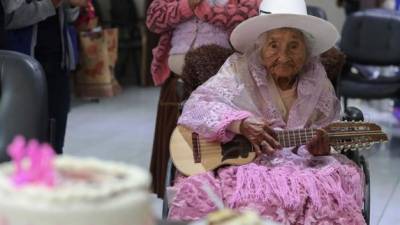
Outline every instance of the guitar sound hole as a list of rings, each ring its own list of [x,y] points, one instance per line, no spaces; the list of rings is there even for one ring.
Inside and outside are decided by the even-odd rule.
[[[247,158],[252,150],[252,146],[250,142],[243,136],[237,135],[232,141],[222,145],[222,162],[229,159],[236,159],[240,157],[243,158]]]

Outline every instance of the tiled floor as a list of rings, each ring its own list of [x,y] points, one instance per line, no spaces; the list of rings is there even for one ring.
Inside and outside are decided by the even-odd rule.
[[[67,154],[98,157],[104,159],[115,160],[135,164],[147,169],[149,165],[153,136],[159,88],[143,88],[133,87],[125,89],[122,94],[116,97],[102,100],[98,103],[75,100],[71,112],[68,124],[65,149]],[[371,175],[371,225],[395,225],[400,224],[400,126],[398,127],[395,120],[388,111],[390,107],[389,102],[378,103],[374,101],[372,104],[353,100],[349,105],[357,105],[362,109],[367,121],[376,121],[385,126],[386,131],[392,134],[390,142],[376,146],[372,149],[363,152],[369,163]],[[161,200],[155,200],[155,209],[160,212]]]

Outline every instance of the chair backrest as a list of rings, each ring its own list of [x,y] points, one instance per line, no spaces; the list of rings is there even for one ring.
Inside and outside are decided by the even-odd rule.
[[[400,65],[400,12],[384,9],[370,9],[351,14],[346,20],[342,31],[342,35],[340,45],[341,50],[345,53],[349,61],[363,64],[380,65]]]
[[[14,52],[6,51],[0,51],[0,66],[1,86],[0,115],[0,162],[8,159],[6,152],[7,146],[16,135],[20,134],[27,138],[35,138],[42,141],[46,140],[48,123],[47,106],[47,91],[46,82],[43,70],[38,62],[29,56]]]

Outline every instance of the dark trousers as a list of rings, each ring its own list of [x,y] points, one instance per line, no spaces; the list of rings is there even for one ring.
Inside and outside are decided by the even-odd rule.
[[[44,56],[36,56],[37,60],[41,63],[45,73],[47,81],[48,97],[48,110],[49,118],[55,120],[54,128],[53,132],[54,137],[54,141],[53,146],[57,154],[62,154],[63,150],[65,133],[66,130],[67,118],[70,107],[70,85],[69,81],[68,72],[61,67],[61,57],[58,56],[61,54],[48,54]]]

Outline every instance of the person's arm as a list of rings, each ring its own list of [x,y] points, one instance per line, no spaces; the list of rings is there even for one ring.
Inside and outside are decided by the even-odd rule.
[[[67,21],[70,22],[74,22],[79,16],[80,12],[80,8],[82,7],[86,7],[88,4],[88,0],[69,0],[68,3],[69,3],[67,9],[66,8],[67,17]]]
[[[77,21],[75,20],[79,17],[80,11],[80,7],[76,6],[78,7],[70,6],[72,7],[67,7],[66,12],[67,23],[68,22],[72,22]]]
[[[227,128],[230,132],[237,134],[240,134],[240,127],[243,120],[236,120],[232,122],[231,122]]]
[[[37,23],[46,19],[47,18],[56,14],[56,10],[51,0],[43,0],[39,1],[33,1],[29,3],[25,2],[21,5],[14,11],[5,15],[5,25],[6,29],[16,29],[25,27],[33,25]]]
[[[229,3],[224,6],[213,6],[208,3],[208,1],[204,1],[196,7],[194,11],[196,16],[200,19],[207,22],[217,26],[225,28],[226,30],[230,30],[237,26],[241,22],[251,17],[258,15],[258,11],[261,0],[238,0],[238,3]]]
[[[12,12],[22,5],[25,1],[26,0],[1,0],[1,3],[3,7],[5,13],[10,13]]]
[[[232,62],[232,58],[238,57],[234,55],[227,60],[219,72],[205,83],[196,89],[185,103],[182,114],[178,121],[178,124],[188,127],[206,139],[224,142],[231,140],[234,136],[234,131],[230,131],[229,129],[232,122],[242,120],[252,115],[250,112],[239,108],[236,104],[233,103],[233,99],[241,93],[241,89],[245,87],[239,83],[240,81],[235,75],[236,71],[233,69]]]
[[[146,24],[149,30],[153,32],[158,34],[163,33],[170,30],[174,28],[181,23],[189,19],[194,16],[193,12],[189,4],[189,0],[153,0],[148,9],[147,12]]]

